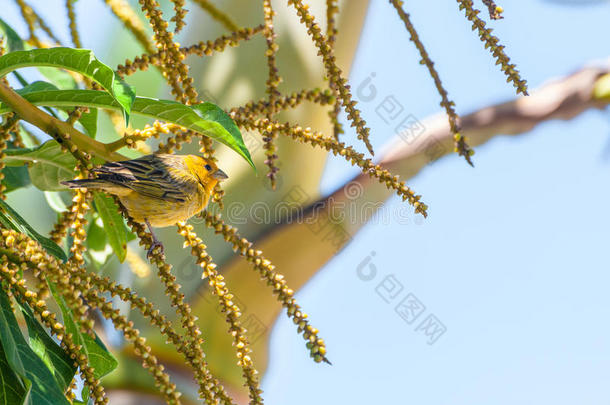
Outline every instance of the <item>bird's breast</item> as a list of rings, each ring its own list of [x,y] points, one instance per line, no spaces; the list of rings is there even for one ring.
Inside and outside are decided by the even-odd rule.
[[[188,219],[200,212],[207,204],[207,199],[196,192],[185,195],[184,201],[170,201],[154,198],[146,197],[134,192],[126,196],[120,197],[121,202],[125,207],[134,220],[143,223],[147,220],[154,227],[166,227]]]

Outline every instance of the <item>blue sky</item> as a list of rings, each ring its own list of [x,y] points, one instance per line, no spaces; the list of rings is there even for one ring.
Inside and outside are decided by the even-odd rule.
[[[370,224],[296,296],[326,340],[333,367],[312,364],[290,322],[282,317],[274,327],[271,344],[271,364],[263,384],[268,404],[346,403],[487,404],[572,403],[607,404],[610,397],[610,328],[607,321],[610,312],[608,251],[610,216],[609,112],[593,110],[570,122],[548,122],[519,138],[500,137],[476,149],[474,170],[454,155],[435,162],[408,182],[430,206],[430,217],[421,224]],[[491,25],[532,89],[551,78],[571,73],[586,63],[607,58],[610,49],[602,38],[610,38],[609,5],[570,7],[539,1],[522,2],[503,0],[505,19]],[[404,2],[460,114],[511,98],[515,94],[452,1],[442,1],[433,8],[428,2]],[[438,111],[438,95],[402,25],[387,2],[373,1],[350,80],[354,88],[373,72],[379,94],[394,95],[408,111],[421,119]],[[374,146],[382,146],[393,134],[374,113],[376,102],[360,104],[372,128]],[[397,304],[411,292],[427,308],[410,326],[394,311]],[[330,191],[353,173],[341,160],[330,160],[322,189]],[[418,324],[433,314],[447,329],[431,346]],[[378,293],[393,277],[404,289],[388,304]],[[357,268],[374,251],[371,262],[377,270],[375,278],[365,282],[358,277]],[[395,197],[387,202],[386,210],[399,210],[401,202]]]
[[[354,404],[385,403],[444,404],[574,404],[607,404],[610,399],[610,353],[608,249],[609,236],[610,118],[607,111],[591,111],[570,122],[549,122],[520,137],[499,137],[476,150],[474,170],[454,155],[431,164],[408,183],[430,204],[430,216],[426,221],[404,225],[369,224],[296,296],[325,338],[333,366],[313,364],[291,322],[280,316],[271,338],[271,364],[262,384],[267,404]],[[568,74],[588,62],[609,57],[610,6],[561,7],[550,2],[504,0],[505,19],[491,24],[532,89],[553,77]],[[513,97],[514,92],[472,31],[454,1],[441,1],[432,8],[429,2],[405,2],[407,8],[460,114]],[[349,79],[354,88],[374,71],[376,87],[382,95],[394,95],[409,112],[421,119],[439,111],[438,95],[402,25],[387,2],[372,0],[363,38]],[[377,149],[394,135],[374,113],[375,103],[361,103]],[[322,188],[328,192],[351,176],[353,170],[339,159],[330,160]],[[394,309],[410,293],[426,308],[410,325]],[[447,329],[432,346],[417,325],[432,314]],[[379,293],[392,281],[403,288],[388,304]],[[377,272],[369,282],[358,276],[357,267],[371,271],[370,263]],[[89,16],[105,12],[103,2],[92,1]],[[402,203],[392,197],[384,209],[399,210]],[[356,144],[355,134],[347,133],[346,140]],[[9,7],[1,15],[15,15]],[[85,47],[96,47],[85,38]]]

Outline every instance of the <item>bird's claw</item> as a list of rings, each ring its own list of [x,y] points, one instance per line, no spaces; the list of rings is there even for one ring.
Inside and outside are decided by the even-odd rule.
[[[154,240],[152,243],[151,247],[148,249],[147,254],[147,258],[150,259],[154,251],[158,248],[159,248],[159,252],[160,254],[164,254],[164,248],[161,242],[157,240]]]

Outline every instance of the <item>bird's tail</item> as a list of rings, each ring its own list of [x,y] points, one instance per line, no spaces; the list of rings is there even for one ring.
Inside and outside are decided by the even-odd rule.
[[[92,190],[100,190],[120,197],[127,194],[131,192],[130,188],[125,186],[116,184],[112,182],[102,179],[96,178],[98,179],[78,179],[67,181],[63,181],[60,183],[72,189],[82,188],[86,188]]]
[[[80,188],[101,189],[107,188],[108,182],[98,179],[76,179],[74,180],[66,181],[62,181],[61,184],[65,185],[72,189]]]

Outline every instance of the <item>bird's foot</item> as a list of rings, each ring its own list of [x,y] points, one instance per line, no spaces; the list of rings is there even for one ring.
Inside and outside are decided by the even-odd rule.
[[[154,239],[151,246],[148,250],[147,253],[147,257],[149,260],[157,248],[159,248],[159,252],[162,256],[164,253],[164,249],[163,244],[159,241],[155,239],[155,241]]]
[[[158,247],[159,249],[160,256],[164,254],[164,248],[162,244],[156,237],[150,223],[147,219],[145,219],[145,223],[151,235],[152,241],[151,247],[148,249],[147,253],[147,257],[150,261],[150,259],[153,253]]]

